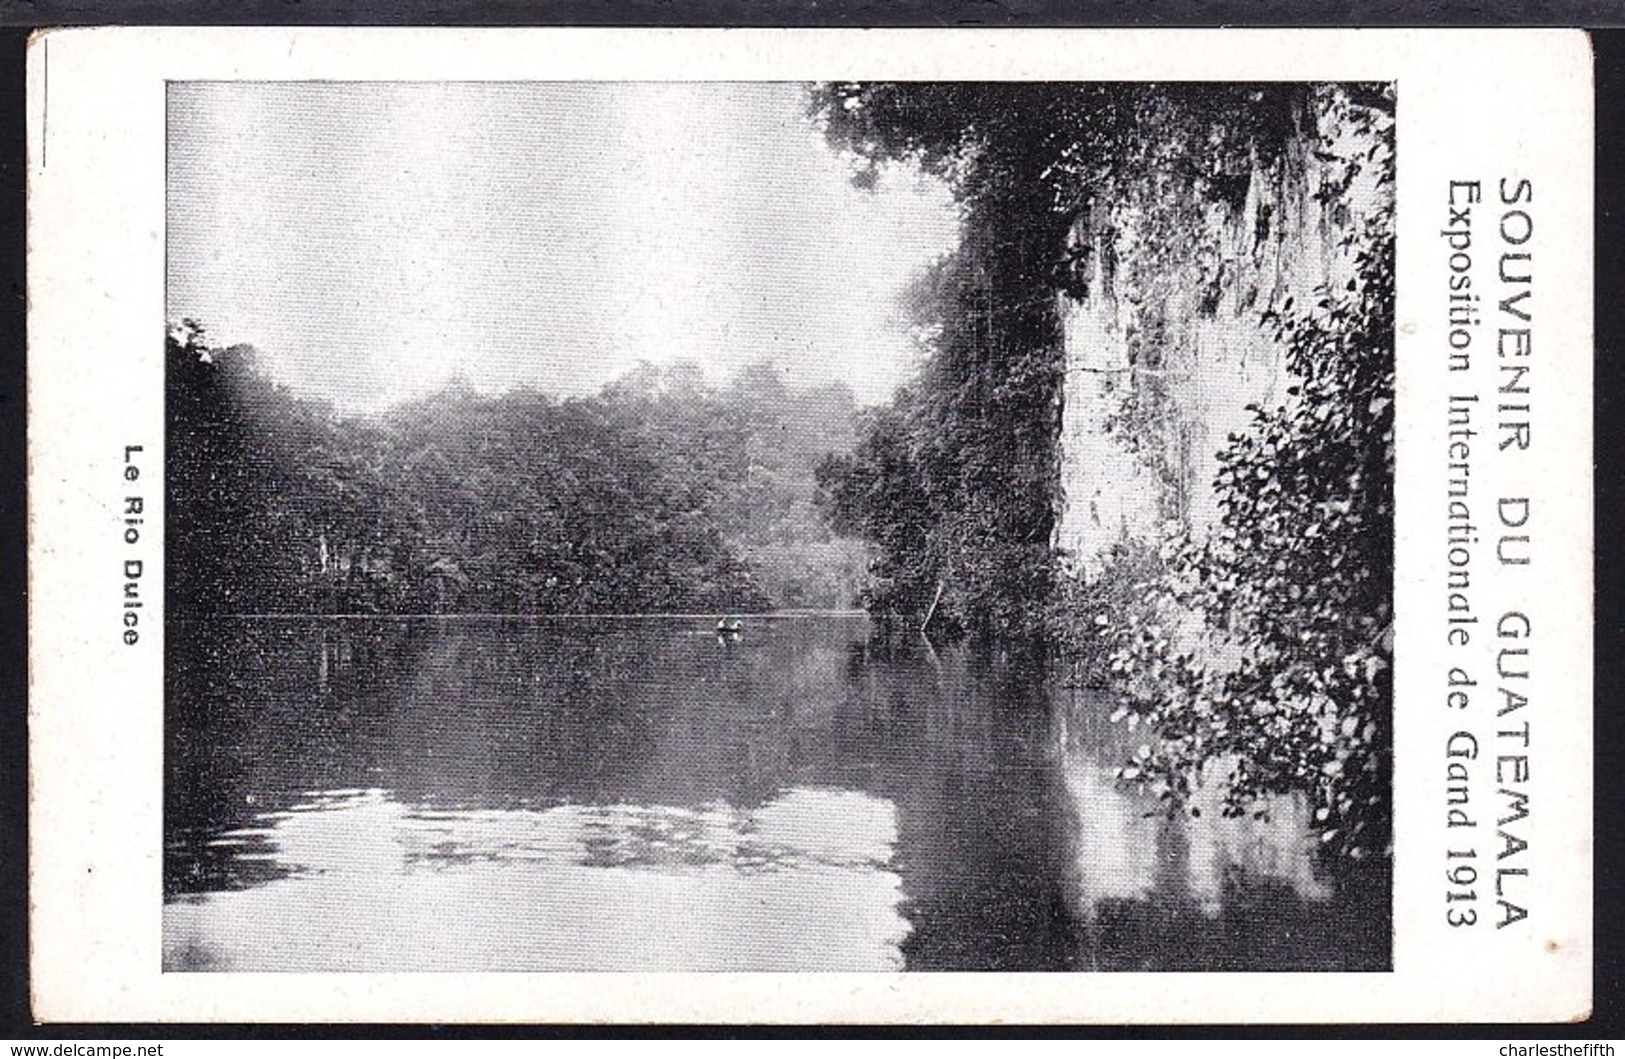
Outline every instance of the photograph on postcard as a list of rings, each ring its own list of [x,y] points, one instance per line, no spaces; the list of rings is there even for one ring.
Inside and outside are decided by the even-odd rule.
[[[162,967],[166,971],[1388,971],[1393,965],[1396,84],[1382,81],[172,81],[165,90]]]

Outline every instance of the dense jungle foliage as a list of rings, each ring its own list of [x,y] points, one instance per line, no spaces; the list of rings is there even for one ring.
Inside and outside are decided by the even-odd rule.
[[[916,379],[887,408],[871,414],[856,452],[822,466],[818,477],[835,525],[877,543],[881,552],[863,602],[887,623],[919,624],[931,612],[937,629],[961,629],[980,637],[1043,637],[1060,568],[1052,543],[1059,489],[1057,445],[1066,368],[1057,303],[1061,294],[1079,295],[1093,269],[1114,265],[1093,260],[1069,239],[1075,224],[1124,181],[1153,177],[1201,182],[1217,196],[1234,196],[1257,152],[1279,150],[1307,93],[1306,86],[1248,87],[996,83],[871,84],[841,83],[820,86],[811,105],[831,144],[855,159],[855,183],[872,186],[890,168],[919,170],[947,181],[962,209],[962,244],[916,285],[908,306],[924,359]]]
[[[563,399],[524,390],[487,398],[460,384],[373,417],[341,417],[324,402],[298,398],[258,369],[252,347],[212,345],[196,322],[186,321],[170,329],[167,346],[169,598],[181,613],[358,612],[542,613],[712,611],[848,605],[867,558],[863,546],[834,538],[814,506],[813,469],[827,453],[851,446],[854,400],[843,384],[795,391],[766,364],[748,369],[723,388],[712,388],[694,366],[643,367],[591,397]]]
[[[1069,630],[1105,649],[1111,682],[1125,700],[1116,718],[1154,733],[1122,771],[1178,808],[1198,776],[1223,782],[1231,815],[1257,811],[1262,796],[1297,790],[1310,796],[1320,839],[1328,850],[1355,858],[1387,855],[1390,845],[1394,406],[1393,103],[1383,91],[1320,93],[1312,101],[1325,125],[1353,132],[1340,142],[1315,144],[1332,178],[1314,193],[1334,203],[1363,172],[1374,178],[1362,221],[1347,225],[1338,248],[1352,262],[1352,277],[1303,301],[1260,310],[1259,324],[1283,347],[1294,382],[1279,405],[1252,408],[1252,422],[1221,449],[1215,490],[1221,517],[1211,529],[1180,528],[1151,553],[1125,554],[1097,585],[1075,586]]]
[[[1384,86],[1223,86],[834,84],[820,88],[813,105],[831,143],[855,157],[859,184],[873,183],[888,165],[914,165],[948,181],[963,209],[963,243],[916,291],[914,322],[926,357],[916,378],[888,407],[869,413],[855,453],[826,461],[818,477],[836,526],[874,541],[880,554],[864,601],[880,618],[918,625],[934,603],[941,623],[986,636],[1048,636],[1122,694],[1117,720],[1147,730],[1147,741],[1120,774],[1179,806],[1202,775],[1228,781],[1230,813],[1251,812],[1266,793],[1307,792],[1327,847],[1356,857],[1387,851],[1393,504],[1393,93]],[[1291,137],[1310,136],[1328,107],[1358,145],[1310,143],[1340,178],[1312,192],[1335,204],[1361,170],[1375,170],[1384,199],[1342,240],[1357,278],[1304,306],[1258,307],[1258,324],[1284,344],[1297,384],[1280,407],[1258,408],[1251,428],[1230,437],[1214,487],[1223,517],[1211,533],[1184,527],[1165,543],[1125,541],[1092,580],[1080,580],[1050,545],[1059,495],[1055,460],[1065,355],[1059,335],[1059,295],[1084,298],[1094,269],[1136,270],[1149,297],[1177,273],[1168,264],[1193,251],[1177,220],[1152,228],[1134,260],[1096,260],[1068,236],[1079,219],[1109,208],[1124,188],[1188,208],[1241,207],[1252,173],[1278,155]],[[1131,449],[1162,414],[1154,371],[1112,426]],[[1134,336],[1135,367],[1159,368],[1164,351],[1154,330]]]
[[[1311,794],[1323,843],[1357,858],[1388,851],[1392,702],[1392,624],[1394,416],[1394,243],[1389,209],[1348,239],[1357,264],[1357,277],[1304,310],[1265,313],[1265,322],[1287,347],[1293,372],[1302,380],[1280,407],[1255,409],[1253,424],[1223,451],[1217,485],[1223,518],[1205,537],[1183,532],[1162,545],[1160,573],[1137,583],[1130,620],[1113,624],[1111,667],[1129,698],[1120,716],[1148,724],[1158,735],[1123,772],[1176,803],[1203,769],[1222,771],[1232,813],[1247,813],[1261,795],[1300,789]]]

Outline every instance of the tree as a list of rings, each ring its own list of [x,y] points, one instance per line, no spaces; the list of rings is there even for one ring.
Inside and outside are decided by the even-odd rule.
[[[1058,486],[1055,454],[1064,376],[1056,298],[1074,188],[1057,178],[1056,162],[1070,149],[1100,133],[1117,120],[1116,96],[1091,86],[1056,91],[1052,86],[964,84],[836,84],[815,92],[814,107],[832,144],[854,155],[859,184],[872,184],[886,166],[913,166],[947,180],[964,212],[962,244],[914,287],[908,305],[925,357],[918,379],[894,404],[902,419],[871,420],[869,429],[895,431],[905,423],[908,438],[873,436],[873,451],[893,450],[892,465],[905,457],[919,490],[902,501],[919,507],[872,512],[859,522],[883,552],[870,598],[882,608],[910,610],[917,619],[935,602],[949,625],[960,625],[979,636],[1028,636],[1042,633],[1045,601],[1054,585],[1054,563],[1049,547]],[[825,487],[837,495],[840,465],[828,466]],[[873,493],[872,482],[859,480],[845,494]],[[889,516],[900,524],[890,530],[880,525]]]
[[[1392,114],[1342,95],[1328,103],[1377,134],[1369,154],[1348,164],[1373,166],[1382,198],[1363,229],[1347,234],[1355,275],[1342,289],[1324,289],[1314,305],[1263,313],[1299,382],[1277,408],[1255,408],[1251,428],[1231,438],[1218,471],[1221,522],[1206,538],[1186,532],[1168,543],[1161,573],[1142,584],[1140,620],[1118,626],[1121,639],[1111,662],[1129,695],[1119,717],[1148,725],[1158,734],[1122,772],[1177,804],[1203,769],[1222,768],[1227,777],[1229,812],[1253,812],[1261,796],[1295,790],[1310,794],[1323,843],[1352,858],[1387,854],[1391,838],[1389,812],[1391,733],[1394,415],[1394,265]]]

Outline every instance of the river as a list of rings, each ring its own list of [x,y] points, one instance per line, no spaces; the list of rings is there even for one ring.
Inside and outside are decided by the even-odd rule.
[[[714,618],[273,618],[172,622],[167,631],[164,966],[167,971],[968,970],[1376,970],[1390,965],[1387,886],[1318,863],[1303,801],[1278,798],[1265,818],[1225,818],[1215,790],[1197,791],[1198,816],[1163,814],[1155,801],[1118,783],[1114,771],[1144,738],[1106,721],[1112,706],[1104,692],[1066,688],[1041,663],[1014,653],[874,640],[863,616],[748,617],[740,637],[718,639]]]

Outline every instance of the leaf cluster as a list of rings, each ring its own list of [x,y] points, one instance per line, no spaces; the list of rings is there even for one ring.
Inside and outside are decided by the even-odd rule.
[[[1231,437],[1216,478],[1222,518],[1205,538],[1184,533],[1164,545],[1165,573],[1148,583],[1142,617],[1121,632],[1110,665],[1127,692],[1121,718],[1152,726],[1162,738],[1122,771],[1125,778],[1152,784],[1174,804],[1206,769],[1221,767],[1227,774],[1230,812],[1254,811],[1264,795],[1296,790],[1311,794],[1323,843],[1354,858],[1387,853],[1391,728],[1394,410],[1392,217],[1380,209],[1365,230],[1348,237],[1356,275],[1341,290],[1323,290],[1314,305],[1265,313],[1262,322],[1284,346],[1298,383],[1279,408],[1254,408],[1251,427]]]

